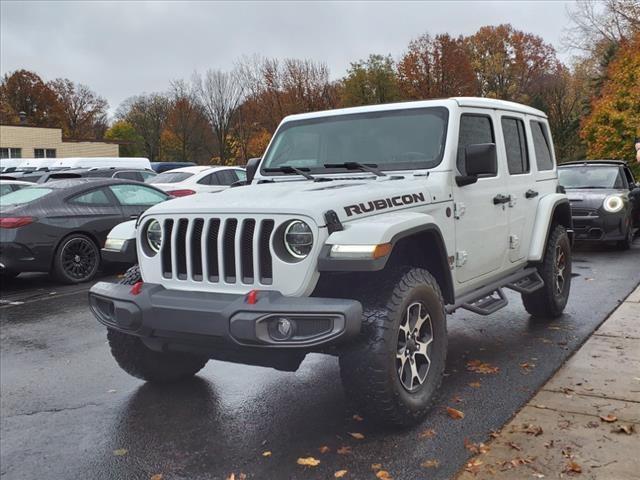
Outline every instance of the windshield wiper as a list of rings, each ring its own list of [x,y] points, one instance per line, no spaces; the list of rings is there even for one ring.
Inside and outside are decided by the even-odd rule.
[[[309,180],[316,182],[331,181],[331,178],[319,177],[315,177],[308,173],[310,168],[302,167],[304,168],[299,168],[287,165],[284,165],[279,167],[271,167],[263,169],[266,172],[280,172],[286,174],[297,174],[302,176]]]
[[[387,176],[387,174],[377,169],[377,164],[364,164],[357,162],[346,162],[342,163],[330,163],[324,164],[324,168],[344,168],[350,170],[358,170],[372,173],[379,177],[383,176]]]

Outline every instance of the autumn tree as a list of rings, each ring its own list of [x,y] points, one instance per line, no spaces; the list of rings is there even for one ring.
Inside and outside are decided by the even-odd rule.
[[[619,49],[614,59],[607,68],[607,80],[602,89],[601,95],[593,100],[590,114],[583,120],[581,134],[587,145],[587,154],[589,158],[607,158],[633,160],[635,155],[634,144],[634,138],[640,137],[640,32],[635,34],[631,38],[621,40]],[[638,173],[640,173],[637,163],[631,162]]]
[[[219,70],[209,70],[202,76],[196,72],[193,77],[193,81],[197,97],[217,141],[220,162],[223,166],[229,161],[230,151],[229,139],[235,116],[243,98],[244,89],[237,71],[226,72]]]
[[[142,149],[146,157],[151,161],[160,161],[162,131],[163,132],[165,128],[170,106],[168,98],[161,94],[156,93],[152,94],[145,94],[127,99],[120,107],[116,115],[119,120],[123,120],[130,124],[134,129],[140,141]]]
[[[1,121],[5,123],[14,123],[18,121],[20,112],[25,112],[28,125],[48,127],[61,127],[61,106],[54,92],[36,73],[22,69],[5,75],[0,84],[0,112],[2,116]]]
[[[487,97],[509,100],[525,103],[529,103],[532,91],[538,81],[546,75],[552,74],[558,64],[554,48],[549,44],[545,43],[541,37],[514,29],[511,25],[484,26],[468,39],[472,65],[477,77],[480,95]]]
[[[108,102],[94,92],[86,85],[76,84],[68,79],[60,78],[50,82],[48,85],[54,93],[60,106],[63,133],[68,137],[93,139],[102,137],[107,127],[107,120]]]
[[[127,157],[139,157],[144,156],[145,153],[142,148],[143,141],[142,137],[138,134],[133,126],[128,122],[124,120],[118,120],[106,130],[104,137],[107,140],[116,141],[120,142],[119,151],[120,156]]]
[[[472,96],[477,94],[477,83],[465,39],[463,37],[453,38],[447,34],[443,34],[432,37],[426,34],[411,41],[407,50],[398,63],[398,82],[403,98],[415,100],[456,96]]]
[[[397,76],[393,59],[389,56],[371,54],[367,59],[351,63],[343,82],[342,103],[346,106],[351,106],[390,103],[401,99]]]

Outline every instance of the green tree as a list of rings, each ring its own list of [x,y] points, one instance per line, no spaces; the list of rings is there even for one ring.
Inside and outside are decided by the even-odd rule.
[[[105,132],[104,139],[121,142],[120,147],[120,156],[127,157],[132,157],[143,156],[144,152],[142,148],[143,140],[137,133],[133,125],[123,120],[118,120]]]
[[[343,81],[342,104],[346,106],[351,106],[390,103],[401,99],[397,75],[394,62],[390,55],[386,56],[372,54],[366,60],[362,60],[352,63]]]

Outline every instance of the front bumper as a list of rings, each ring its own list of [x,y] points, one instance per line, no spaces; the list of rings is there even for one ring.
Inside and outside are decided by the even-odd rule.
[[[285,297],[274,291],[258,291],[256,304],[248,304],[246,295],[169,290],[158,284],[143,284],[139,293],[134,295],[131,291],[131,286],[101,282],[92,287],[89,293],[90,308],[98,320],[108,327],[171,347],[177,344],[209,345],[214,346],[226,341],[239,346],[306,349],[338,343],[358,335],[360,331],[362,308],[361,304],[355,300],[306,297]],[[286,339],[274,339],[274,325],[282,316],[293,322],[293,334]]]
[[[624,208],[621,212],[613,213],[609,213],[598,211],[591,212],[589,215],[573,215],[572,218],[576,241],[615,241],[624,239],[627,232],[627,214]]]
[[[124,242],[120,250],[105,248],[101,248],[101,256],[104,261],[108,263],[112,263],[133,264],[137,263],[136,239],[129,239]]]

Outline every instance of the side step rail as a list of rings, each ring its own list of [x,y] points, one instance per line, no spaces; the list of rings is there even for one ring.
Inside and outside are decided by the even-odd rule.
[[[537,271],[536,267],[529,267],[514,273],[502,279],[484,286],[476,290],[463,295],[452,305],[448,305],[446,308],[447,313],[452,313],[459,308],[462,308],[483,315],[489,315],[509,304],[501,288],[508,288],[521,293],[530,293],[542,287],[544,283]]]

